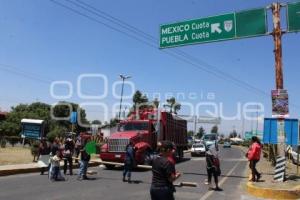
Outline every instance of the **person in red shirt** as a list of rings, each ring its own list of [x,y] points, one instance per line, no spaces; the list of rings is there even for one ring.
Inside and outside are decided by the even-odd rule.
[[[252,178],[251,181],[256,182],[254,181],[259,181],[260,177],[261,179],[261,174],[257,171],[256,166],[257,163],[259,162],[262,148],[262,146],[259,140],[256,136],[253,136],[251,141],[252,143],[247,153],[247,157],[249,161],[249,166],[251,170],[252,174]]]

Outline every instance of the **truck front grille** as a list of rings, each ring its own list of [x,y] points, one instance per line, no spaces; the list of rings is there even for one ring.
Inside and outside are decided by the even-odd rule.
[[[129,139],[109,139],[108,146],[109,152],[125,152],[126,148],[126,147],[129,143]]]

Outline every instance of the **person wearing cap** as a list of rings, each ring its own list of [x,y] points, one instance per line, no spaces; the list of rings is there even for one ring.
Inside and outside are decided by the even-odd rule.
[[[214,177],[215,187],[216,185],[215,189],[216,191],[220,191],[223,189],[219,188],[218,181],[218,175],[219,177],[221,173],[220,168],[220,164],[218,156],[218,153],[216,148],[215,145],[211,145],[207,147],[205,157],[206,155],[206,163],[208,179],[209,190],[212,190],[211,184],[212,176]]]
[[[153,160],[152,165],[152,182],[150,190],[151,200],[174,200],[174,195],[175,189],[173,185],[173,181],[179,176],[179,173],[176,173],[175,169],[175,165],[168,159],[172,154],[173,146],[171,142],[165,141],[163,141],[158,144],[160,155]]]

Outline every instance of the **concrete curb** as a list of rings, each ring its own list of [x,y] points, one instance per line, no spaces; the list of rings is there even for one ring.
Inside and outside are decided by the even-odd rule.
[[[20,174],[31,173],[40,172],[41,168],[39,167],[32,167],[28,168],[24,168],[14,169],[10,169],[0,170],[0,176],[6,176]],[[96,162],[92,161],[94,162],[89,163],[89,167],[95,167],[100,165],[101,164]],[[73,169],[77,169],[78,167],[78,165],[73,165]]]
[[[300,197],[300,187],[296,187],[289,189],[283,189],[277,188],[279,189],[272,188],[268,188],[254,185],[256,184],[252,182],[246,182],[246,190],[248,193],[249,194],[256,197],[270,199],[299,199]],[[244,153],[246,153],[246,149],[242,147],[239,147],[240,150]]]
[[[248,182],[246,186],[247,186],[247,192],[252,195],[256,197],[258,197],[270,199],[299,199],[300,197],[300,189],[294,189],[296,190],[289,189],[287,190],[281,189],[263,188],[255,186],[253,183],[249,182]]]

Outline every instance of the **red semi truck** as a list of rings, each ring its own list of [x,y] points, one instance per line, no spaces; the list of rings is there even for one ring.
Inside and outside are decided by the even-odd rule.
[[[131,141],[136,149],[135,158],[137,164],[146,164],[147,159],[155,152],[158,141],[168,140],[174,143],[176,147],[176,155],[180,160],[184,155],[183,151],[188,147],[187,134],[187,121],[174,114],[168,112],[151,109],[149,109],[133,113],[125,120],[119,122],[117,131],[109,137],[107,143],[102,146],[101,149],[100,157],[103,161],[112,162],[124,162],[125,150],[127,145]],[[113,168],[115,165],[105,165],[109,168]]]

